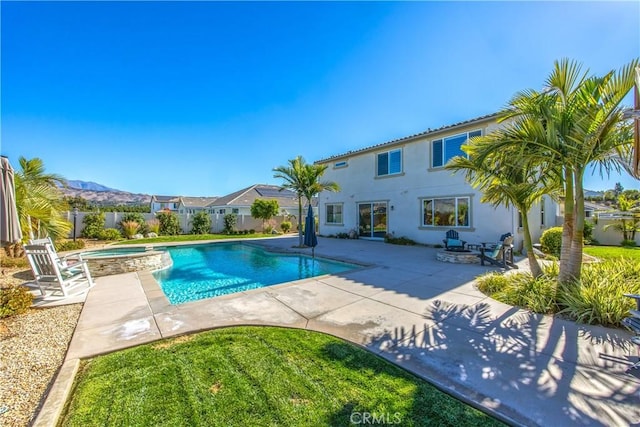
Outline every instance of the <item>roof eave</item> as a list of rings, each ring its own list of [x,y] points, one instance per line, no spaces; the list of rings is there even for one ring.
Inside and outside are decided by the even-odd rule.
[[[318,160],[313,163],[316,164],[320,164],[329,163],[334,161],[351,157],[355,155],[359,155],[374,151],[407,143],[429,136],[436,136],[443,133],[448,133],[452,130],[492,121],[496,119],[500,113],[493,113],[488,115],[483,116],[473,119],[445,126],[435,129],[429,129],[426,131],[416,134],[385,142],[364,148],[350,151],[345,153]]]

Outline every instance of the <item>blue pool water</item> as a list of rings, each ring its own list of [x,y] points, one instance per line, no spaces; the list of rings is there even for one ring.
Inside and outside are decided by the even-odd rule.
[[[353,269],[359,266],[297,255],[279,254],[267,252],[262,249],[238,243],[216,243],[218,244],[175,247],[166,248],[172,257],[173,264],[171,268],[152,273],[170,302],[176,304],[228,294],[326,274],[332,274]]]

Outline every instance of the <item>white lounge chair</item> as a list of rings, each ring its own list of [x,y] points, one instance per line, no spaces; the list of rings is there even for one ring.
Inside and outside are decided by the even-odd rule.
[[[46,290],[61,291],[64,297],[81,293],[92,287],[94,283],[89,271],[87,264],[79,255],[74,255],[78,260],[70,261],[64,258],[60,258],[51,244],[47,243],[40,244],[26,245],[24,249],[32,269],[36,282],[43,296]]]

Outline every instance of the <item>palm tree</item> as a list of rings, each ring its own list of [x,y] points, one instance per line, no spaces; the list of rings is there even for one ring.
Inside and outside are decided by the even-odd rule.
[[[609,224],[603,227],[605,231],[611,228],[621,233],[623,237],[623,241],[633,240],[634,242],[636,233],[640,231],[640,208],[634,207],[634,202],[628,199],[622,194],[618,196],[617,211],[628,214],[628,217],[623,217],[615,222],[616,223]]]
[[[56,174],[46,174],[42,159],[36,158],[28,160],[20,156],[19,163],[21,170],[16,171],[15,178],[17,208],[24,239],[45,236],[49,236],[55,239],[66,237],[72,228],[71,224],[62,217],[65,205],[62,195],[56,184],[65,185],[64,178]]]
[[[553,182],[547,182],[545,175],[539,168],[533,168],[525,162],[519,161],[519,153],[515,151],[517,141],[526,141],[532,139],[541,130],[537,123],[527,120],[516,122],[482,137],[474,137],[466,144],[462,146],[463,151],[470,157],[456,156],[446,164],[446,169],[465,172],[465,178],[472,186],[482,191],[481,202],[489,203],[495,206],[503,205],[507,208],[510,204],[521,212],[524,238],[524,247],[526,251],[532,275],[539,278],[543,273],[534,253],[528,218],[527,214],[535,203],[539,202],[544,195],[554,191]],[[508,150],[496,150],[495,145],[505,141],[513,142]]]
[[[611,71],[602,77],[588,76],[588,72],[582,72],[581,64],[566,59],[555,62],[554,69],[546,81],[544,90],[540,92],[530,90],[517,93],[501,116],[501,121],[511,119],[536,123],[543,131],[534,139],[523,141],[505,141],[495,146],[498,151],[512,145],[529,166],[544,170],[550,180],[563,187],[565,210],[559,279],[561,284],[580,278],[584,227],[584,195],[583,180],[586,169],[591,165],[596,165],[601,175],[608,174],[613,170],[619,171],[624,167],[633,143],[630,123],[624,120],[621,102],[634,86],[634,70],[639,60],[634,60],[617,72]]]
[[[298,196],[298,224],[299,246],[303,246],[302,223],[302,197],[306,198],[310,206],[313,197],[322,191],[339,191],[338,183],[326,181],[319,181],[328,166],[322,165],[307,164],[302,156],[298,156],[294,159],[288,160],[288,166],[280,166],[273,169],[275,178],[279,178],[285,181],[281,188],[293,191]]]

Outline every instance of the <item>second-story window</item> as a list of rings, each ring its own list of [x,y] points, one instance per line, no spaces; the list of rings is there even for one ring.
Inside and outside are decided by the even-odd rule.
[[[377,176],[385,176],[389,175],[398,174],[402,172],[402,149],[394,150],[377,154]]]
[[[434,168],[444,166],[452,158],[459,155],[463,157],[467,155],[462,151],[461,146],[467,142],[470,138],[482,135],[482,131],[478,130],[476,131],[468,132],[432,141],[432,159],[431,166]]]

